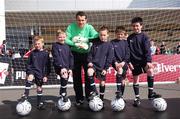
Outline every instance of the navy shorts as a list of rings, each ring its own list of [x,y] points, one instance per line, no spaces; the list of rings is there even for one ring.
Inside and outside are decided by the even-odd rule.
[[[122,67],[123,70],[122,75],[125,79],[127,73],[128,67],[127,63]],[[112,65],[115,70],[116,70],[115,64]]]
[[[101,73],[103,72],[100,71],[96,71],[95,74],[96,78],[102,81],[106,81],[106,75],[102,75]]]
[[[41,79],[41,76],[36,75],[32,73],[26,75],[33,75],[34,77],[32,81],[34,83],[38,86],[42,86],[43,84],[43,76]]]
[[[102,75],[102,71],[98,70],[94,67],[93,68],[95,72],[95,77],[101,81],[105,81],[106,79],[106,75]]]
[[[135,76],[139,75],[143,73],[146,73],[146,68],[145,70],[146,64],[136,64],[134,65],[133,63],[134,70],[132,70],[133,77],[134,76]]]
[[[38,86],[42,86],[43,84],[43,79],[41,78],[34,77],[36,78],[32,81]]]

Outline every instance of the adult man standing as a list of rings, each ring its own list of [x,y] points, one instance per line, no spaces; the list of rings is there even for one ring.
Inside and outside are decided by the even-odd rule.
[[[88,99],[90,91],[90,84],[87,77],[87,55],[89,51],[90,45],[90,40],[91,40],[98,37],[98,33],[94,28],[93,26],[87,23],[87,16],[85,12],[81,11],[80,11],[76,13],[76,22],[72,23],[68,26],[66,30],[67,36],[66,43],[71,47],[72,53],[74,57],[74,62],[73,77],[73,81],[75,93],[76,101],[76,106],[79,106],[84,103],[83,102],[84,100],[82,82],[82,76],[81,74],[82,68],[83,66],[85,77],[85,93],[86,99]]]

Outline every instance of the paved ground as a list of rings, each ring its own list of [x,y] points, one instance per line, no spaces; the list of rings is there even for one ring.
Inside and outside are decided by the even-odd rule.
[[[125,109],[121,112],[113,112],[110,106],[110,102],[114,97],[114,93],[117,87],[113,86],[107,86],[106,90],[105,99],[105,109],[99,112],[93,112],[89,110],[87,103],[86,103],[80,108],[78,108],[73,105],[72,106],[70,110],[66,112],[61,112],[57,110],[55,106],[54,106],[57,101],[58,90],[60,90],[56,88],[52,89],[44,89],[44,99],[45,99],[47,103],[46,107],[48,108],[46,110],[40,111],[36,109],[36,93],[35,89],[32,89],[31,92],[30,97],[30,101],[33,107],[32,111],[29,116],[22,117],[18,116],[15,111],[15,107],[17,103],[17,100],[24,91],[22,90],[24,89],[8,89],[10,90],[4,89],[6,90],[2,89],[0,91],[0,119],[20,119],[18,118],[27,119],[180,119],[179,111],[180,107],[180,85],[176,84],[165,84],[161,85],[155,85],[155,91],[161,94],[162,94],[163,98],[165,98],[168,104],[168,109],[164,112],[158,112],[154,111],[151,105],[151,103],[147,98],[147,86],[145,85],[141,85],[140,92],[141,97],[142,101],[141,105],[138,109],[132,106],[134,97],[133,91],[131,86],[127,86],[125,92],[124,98],[126,101],[126,105]],[[71,86],[68,90],[68,94],[72,102],[74,105],[74,92],[72,87]]]

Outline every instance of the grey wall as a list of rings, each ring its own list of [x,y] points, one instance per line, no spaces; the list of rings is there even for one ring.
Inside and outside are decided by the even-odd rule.
[[[5,0],[5,10],[8,11],[56,11],[79,10],[115,10],[124,9],[148,8],[175,8],[180,7],[180,0]]]

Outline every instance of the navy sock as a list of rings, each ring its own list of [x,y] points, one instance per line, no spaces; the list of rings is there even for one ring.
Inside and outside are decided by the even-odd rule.
[[[136,99],[138,96],[139,98],[139,84],[133,84],[133,87]]]
[[[148,88],[149,95],[150,94],[154,93],[153,92],[154,80],[154,76],[147,76]]]
[[[105,85],[103,86],[100,85],[100,97],[103,102],[104,98],[104,94],[105,90]]]
[[[37,91],[37,103],[38,105],[41,101],[42,103],[42,98],[43,94],[42,93],[42,89],[41,91]]]
[[[60,80],[61,85],[60,90],[60,95],[65,96],[67,95],[67,91],[65,90],[67,90],[67,86],[68,80],[61,77],[61,82]]]
[[[96,85],[94,80],[94,76],[88,76],[88,79],[90,82],[91,91],[96,92],[97,92]]]
[[[28,97],[29,96],[30,88],[31,90],[32,81],[28,81],[27,79],[25,86],[25,90],[24,95]]]

